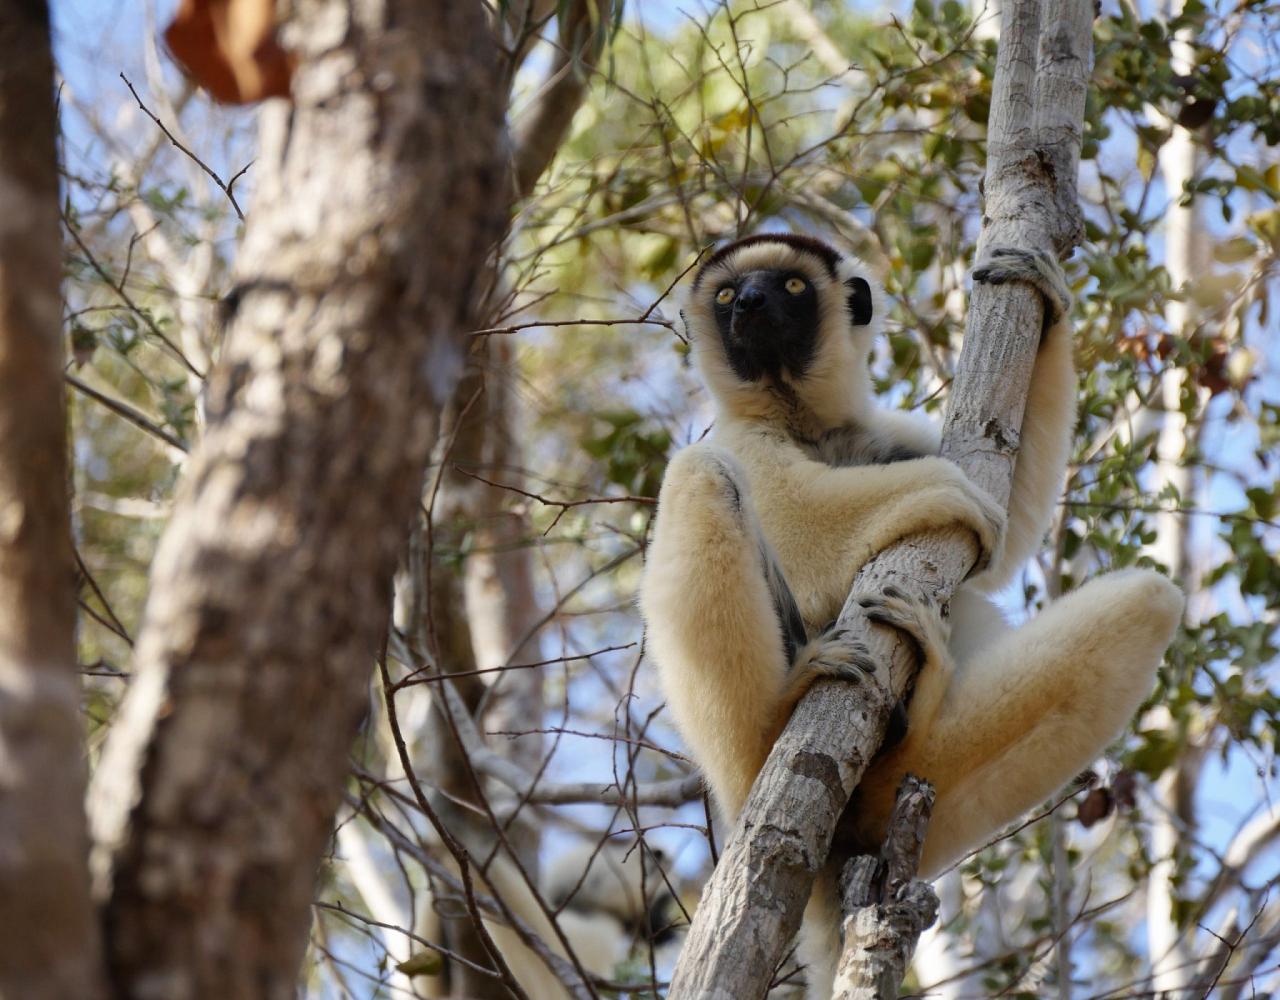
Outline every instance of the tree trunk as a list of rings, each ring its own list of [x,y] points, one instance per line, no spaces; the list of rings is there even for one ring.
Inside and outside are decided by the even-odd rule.
[[[0,996],[36,1000],[100,996],[101,974],[96,924],[89,897],[88,844],[83,805],[86,776],[75,652],[75,567],[70,534],[60,286],[61,264],[54,80],[47,11],[44,2],[0,2],[0,285],[0,929]]]
[[[800,703],[757,778],[737,826],[705,891],[672,979],[671,999],[761,997],[796,928],[815,876],[825,862],[837,819],[883,736],[891,707],[916,668],[914,650],[891,629],[871,628],[857,602],[849,600],[838,620],[866,643],[881,666],[875,685],[817,684]],[[1062,254],[1078,243],[1082,228],[1075,190],[1091,44],[1092,4],[1085,0],[1052,0],[1042,40],[1040,0],[1020,0],[1005,7],[989,129],[986,203],[977,256],[988,246],[1042,247],[1050,243]],[[996,498],[1007,501],[1025,400],[1041,330],[1042,302],[1030,287],[978,285],[973,292],[964,347],[951,391],[942,452]],[[911,580],[910,588],[944,602],[971,569],[977,551],[968,532],[959,530],[907,538],[866,563],[854,582],[853,593],[879,592],[887,583]]]
[[[456,389],[448,411],[455,425],[442,431],[452,447],[438,449],[440,487],[431,509],[435,563],[430,576],[431,627],[427,643],[442,672],[461,673],[504,666],[537,644],[526,637],[538,617],[526,516],[507,509],[510,494],[465,475],[471,473],[523,488],[523,461],[515,414],[517,376],[513,348],[506,338],[487,338],[472,349],[469,370]],[[513,124],[511,171],[516,195],[528,195],[552,163],[587,92],[590,74],[607,36],[611,6],[595,7],[583,0],[574,0],[556,11],[558,42],[536,98]],[[477,858],[488,858],[497,838],[475,811],[457,804],[478,802],[465,749],[458,744],[436,697],[424,743],[435,753],[428,774],[443,794],[437,807],[446,823]],[[543,710],[543,672],[536,669],[493,675],[488,687],[476,677],[459,677],[454,685],[471,711],[484,718],[486,728],[505,731],[535,728]],[[447,918],[433,912],[424,917],[436,925],[451,951],[477,965],[489,965],[484,945],[468,914]],[[451,960],[440,978],[449,995],[485,1000],[509,995],[504,983]],[[537,872],[541,841],[537,818],[525,811],[507,832],[508,842],[528,872]],[[495,749],[532,773],[541,765],[542,738],[534,733],[517,740],[500,740]],[[492,277],[484,326],[492,326],[509,297],[500,268]],[[510,23],[529,29],[545,6],[536,2],[507,7]],[[512,79],[532,40],[516,29],[505,40],[514,60],[507,76]]]
[[[1199,771],[1197,750],[1189,745],[1154,787],[1155,807],[1151,811],[1150,849],[1154,860],[1147,882],[1147,951],[1151,966],[1153,990],[1178,997],[1195,978],[1196,969],[1190,931],[1179,927],[1175,911],[1177,884],[1195,826],[1195,786]],[[1160,152],[1159,167],[1169,204],[1165,219],[1165,266],[1173,289],[1184,291],[1206,266],[1205,239],[1196,202],[1179,205],[1185,184],[1194,178],[1199,161],[1196,135],[1172,119],[1170,139]],[[1194,497],[1193,468],[1185,462],[1188,440],[1188,421],[1181,407],[1188,377],[1184,368],[1171,366],[1162,376],[1160,388],[1163,411],[1157,441],[1155,494],[1171,486],[1177,497],[1164,503],[1181,508],[1192,506]],[[1190,571],[1189,526],[1187,515],[1169,511],[1158,514],[1154,554],[1182,586],[1188,598],[1189,613],[1195,613],[1197,582]],[[1169,300],[1164,311],[1169,333],[1178,338],[1190,338],[1195,326],[1191,301]],[[1171,46],[1173,72],[1183,74],[1194,72],[1195,58],[1187,31],[1174,36]],[[1153,723],[1169,730],[1170,739],[1181,740],[1167,706],[1159,706],[1153,713]]]
[[[508,413],[514,396],[511,372],[494,369],[495,344],[484,344],[472,353],[471,369],[458,386],[451,411],[459,426],[450,452],[443,458],[443,484],[434,509],[436,560],[430,579],[437,661],[444,673],[499,668],[512,660],[515,645],[534,619],[529,549],[519,545],[528,533],[526,519],[502,510],[510,494],[457,472],[453,466],[482,476],[522,484],[523,477],[508,467],[520,465]],[[436,690],[428,739],[439,752],[431,771],[433,783],[443,794],[437,807],[446,823],[478,859],[487,859],[498,842],[496,832],[479,811],[458,804],[479,802],[466,749],[457,742]],[[535,727],[542,714],[542,671],[525,670],[493,675],[487,686],[478,676],[460,677],[454,683],[472,717],[483,718],[487,729],[505,730]],[[446,965],[451,996],[485,1000],[510,996],[501,980],[478,973],[457,961]],[[488,965],[484,944],[466,913],[442,919],[447,946],[467,960]],[[526,811],[505,834],[527,871],[538,872],[540,830]],[[537,768],[539,736],[514,741],[498,740],[497,752],[530,749],[520,745],[533,743],[534,761],[520,761],[530,770]],[[460,568],[457,557],[468,538],[471,543]],[[455,633],[454,654],[448,652],[449,632]],[[498,713],[513,702],[505,718]],[[494,551],[509,544],[510,551]]]
[[[442,673],[462,674],[453,682],[471,717],[484,697],[485,686],[478,675],[473,634],[466,615],[463,569],[458,558],[473,521],[475,483],[453,471],[452,464],[484,438],[485,424],[475,416],[481,376],[470,365],[445,408],[433,463],[440,480],[438,493],[430,505],[432,551],[425,552],[426,526],[412,543],[421,550],[412,559],[424,596],[422,621],[416,623],[422,642]],[[424,688],[410,688],[396,695],[399,705],[407,697],[431,699],[427,723],[417,738],[418,773],[432,786],[434,806],[445,826],[465,845],[474,858],[486,858],[495,838],[483,814],[466,750],[455,738],[441,693]],[[449,916],[433,911],[431,917],[440,926],[439,940],[453,953],[486,969],[492,965],[485,944],[469,914],[459,906]],[[504,983],[455,961],[447,961],[439,978],[440,995],[478,1000],[505,1000],[510,994]]]
[[[95,889],[103,894],[109,963],[117,991],[135,997],[292,997],[307,936],[316,871],[330,836],[353,736],[366,708],[369,668],[389,617],[391,577],[417,502],[439,412],[457,380],[476,278],[505,217],[506,178],[501,159],[502,95],[491,85],[497,59],[482,8],[461,2],[314,0],[285,31],[284,42],[300,56],[291,103],[264,108],[256,201],[227,301],[228,337],[208,391],[208,431],[191,461],[156,561],[130,689],[91,789]]]

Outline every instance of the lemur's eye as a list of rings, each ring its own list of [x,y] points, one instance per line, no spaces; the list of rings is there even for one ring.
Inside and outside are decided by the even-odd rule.
[[[807,285],[805,281],[798,277],[792,277],[787,280],[784,286],[787,292],[793,295],[797,295],[802,293],[806,289]]]
[[[726,305],[733,301],[736,294],[735,288],[729,286],[725,286],[718,291],[714,300],[719,304]]]

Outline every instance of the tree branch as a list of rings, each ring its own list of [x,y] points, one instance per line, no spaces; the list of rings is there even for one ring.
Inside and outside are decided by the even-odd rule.
[[[491,749],[483,739],[461,696],[446,677],[439,680],[439,692],[448,702],[456,735],[472,766],[498,782],[528,802],[551,805],[590,803],[616,805],[628,803],[676,807],[699,798],[703,790],[701,775],[695,773],[682,778],[639,784],[630,789],[623,789],[614,784],[599,782],[556,783],[540,781],[515,762]]]
[[[515,189],[518,197],[526,197],[554,158],[585,96],[593,67],[607,37],[612,15],[612,4],[573,0],[559,16],[559,42],[550,68],[535,98],[516,120],[513,129],[513,165]]]
[[[582,1000],[590,995],[579,984],[585,985],[579,972],[569,960],[558,954],[526,923],[494,897],[468,888],[460,877],[426,850],[368,807],[348,795],[346,799],[349,806],[362,815],[394,845],[396,849],[415,859],[435,879],[460,896],[469,896],[478,908],[498,921],[507,923],[519,935],[521,942],[533,952],[561,982],[575,1000]]]
[[[919,936],[937,918],[938,900],[930,885],[915,879],[922,854],[925,834],[934,799],[932,785],[908,774],[900,787],[879,858],[860,856],[847,863],[842,876],[843,952],[836,975],[833,1000],[875,1000],[880,997],[896,997]]]

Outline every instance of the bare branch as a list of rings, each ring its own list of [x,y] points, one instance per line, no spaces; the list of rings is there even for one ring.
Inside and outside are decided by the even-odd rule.
[[[499,782],[513,792],[533,803],[549,804],[596,803],[615,805],[634,800],[642,804],[677,806],[695,800],[703,793],[700,774],[623,789],[614,784],[595,782],[554,783],[542,782],[509,759],[498,754],[486,745],[463,701],[449,680],[441,676],[439,687],[442,696],[448,701],[456,734],[472,766]]]
[[[161,330],[149,312],[139,307],[125,288],[124,278],[118,281],[112,279],[83,240],[78,230],[67,221],[66,228],[75,242],[99,276],[115,293],[124,304],[126,308],[140,319],[152,335],[156,337],[191,374],[202,380],[205,378],[205,373],[196,368],[179,347]]]
[[[219,175],[179,140],[165,125],[143,102],[132,84],[122,71],[119,76],[125,83],[141,111],[151,119],[169,140],[171,144],[177,148],[200,168],[228,198],[239,220],[243,222],[245,217],[231,190],[231,185],[248,169],[248,165],[241,169],[232,179],[230,183],[224,182]]]
[[[515,121],[513,132],[513,169],[516,194],[521,197],[527,196],[554,158],[586,93],[592,69],[608,35],[612,13],[612,3],[592,3],[585,0],[570,0],[559,13],[559,45],[544,82],[533,102]]]
[[[909,774],[903,779],[889,822],[880,858],[860,856],[847,863],[843,873],[842,909],[844,913],[842,932],[843,949],[835,980],[833,1000],[874,1000],[896,996],[920,935],[937,918],[938,900],[929,884],[916,880],[928,821],[934,799],[933,786]]]
[[[100,392],[70,373],[64,373],[64,380],[79,392],[105,407],[135,426],[156,437],[178,453],[172,458],[179,463],[184,460],[188,449],[183,441],[148,418],[135,408],[124,402]]]

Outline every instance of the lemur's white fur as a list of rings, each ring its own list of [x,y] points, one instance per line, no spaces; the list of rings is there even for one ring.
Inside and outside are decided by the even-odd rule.
[[[930,877],[1072,779],[1119,733],[1153,684],[1154,673],[1181,615],[1181,592],[1159,573],[1135,570],[1107,574],[1070,593],[1014,632],[981,592],[1005,584],[1040,544],[1062,486],[1076,409],[1071,336],[1061,308],[1065,290],[1056,263],[1000,250],[985,280],[1029,280],[1051,297],[1057,318],[1045,335],[1030,388],[1006,531],[1002,511],[952,463],[937,456],[939,432],[925,417],[877,408],[866,361],[885,314],[883,291],[857,258],[841,256],[834,278],[820,254],[783,241],[746,244],[703,270],[684,306],[697,364],[718,406],[715,427],[707,441],[684,448],[672,459],[664,480],[640,594],[649,643],[675,724],[701,767],[725,819],[732,823],[795,701],[816,675],[838,674],[843,637],[819,633],[839,612],[858,570],[871,556],[908,534],[951,524],[973,529],[989,565],[952,600],[950,639],[942,623],[901,594],[874,604],[881,621],[897,620],[924,645],[925,659],[909,705],[906,740],[870,764],[855,799],[856,830],[862,843],[878,843],[901,776],[908,770],[933,782],[938,795],[924,848],[922,876]],[[819,295],[819,327],[814,360],[799,378],[784,373],[779,386],[738,378],[729,362],[713,313],[715,291],[752,271],[798,271]],[[828,997],[839,943],[831,880],[823,878],[806,914],[802,943],[812,998]],[[903,449],[925,457],[841,466],[827,463],[811,443],[844,426],[871,449]],[[778,570],[799,609],[810,644],[789,657],[786,624],[779,611]],[[851,326],[845,280],[863,277],[872,289],[872,323]],[[844,647],[846,669],[859,653]]]

